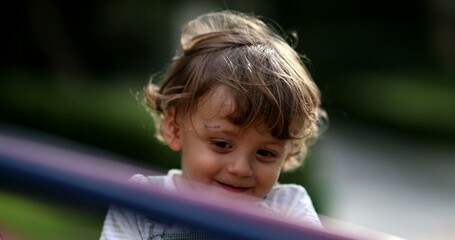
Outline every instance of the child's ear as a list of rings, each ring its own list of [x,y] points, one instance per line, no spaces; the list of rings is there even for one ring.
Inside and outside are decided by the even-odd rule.
[[[180,136],[180,127],[178,124],[175,108],[172,108],[168,110],[167,115],[164,121],[163,130],[164,140],[165,138],[166,143],[171,149],[175,151],[180,151],[181,149]]]

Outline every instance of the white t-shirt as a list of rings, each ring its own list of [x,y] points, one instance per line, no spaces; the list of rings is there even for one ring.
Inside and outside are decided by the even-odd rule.
[[[160,239],[208,239],[209,235],[187,228],[174,224],[165,224],[149,217],[144,216],[137,212],[116,206],[112,205],[107,214],[103,227],[100,240],[108,240],[131,239],[137,240]],[[317,227],[321,227],[320,221],[309,196],[306,191],[302,186],[293,184],[276,184],[265,198],[260,200],[256,204],[279,216],[295,221],[299,221]],[[181,174],[181,170],[174,169],[169,171],[167,175],[161,176],[145,176],[138,174],[133,176],[131,180],[135,182],[160,186],[167,190],[173,191],[177,191],[173,176]]]

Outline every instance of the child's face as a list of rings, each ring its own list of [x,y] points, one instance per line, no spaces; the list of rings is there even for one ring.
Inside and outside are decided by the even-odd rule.
[[[165,128],[171,128],[171,139],[167,136],[168,144],[172,149],[181,151],[182,176],[184,179],[213,186],[231,192],[244,194],[261,198],[268,194],[279,177],[280,171],[289,151],[288,140],[278,140],[267,132],[261,130],[262,125],[253,125],[247,129],[243,129],[231,123],[225,117],[234,110],[234,101],[226,87],[220,86],[213,90],[212,94],[201,100],[196,111],[189,117],[177,118],[177,126],[171,127],[170,120],[165,124]]]

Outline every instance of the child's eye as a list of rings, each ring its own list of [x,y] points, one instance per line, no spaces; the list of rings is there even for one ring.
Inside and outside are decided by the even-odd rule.
[[[228,150],[232,148],[232,145],[228,142],[226,141],[214,140],[212,141],[211,142],[212,146],[213,145],[218,149],[224,150]]]
[[[268,150],[264,149],[260,149],[256,151],[257,154],[262,157],[274,157],[272,158],[276,157],[276,154]]]

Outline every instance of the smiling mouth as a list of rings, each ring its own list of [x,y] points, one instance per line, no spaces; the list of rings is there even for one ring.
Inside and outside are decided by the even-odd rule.
[[[247,190],[251,188],[249,187],[237,187],[227,184],[223,184],[225,183],[219,182],[217,180],[217,182],[220,186],[223,189],[230,192],[239,193],[243,193],[247,191]]]

